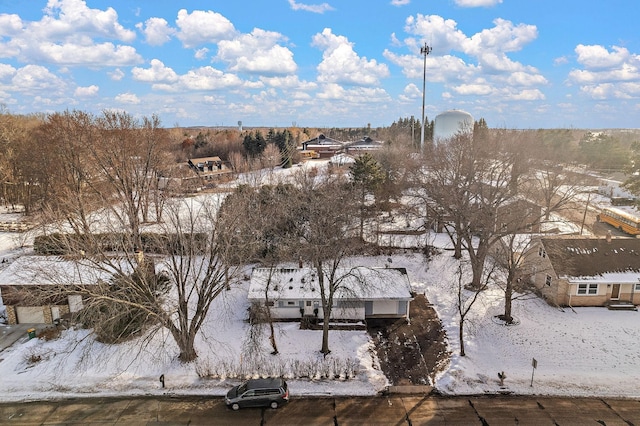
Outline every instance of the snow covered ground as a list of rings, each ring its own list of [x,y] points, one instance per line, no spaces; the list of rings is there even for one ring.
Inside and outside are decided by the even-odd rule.
[[[368,336],[365,331],[332,331],[330,335],[331,354],[324,360],[320,353],[321,331],[299,330],[296,323],[281,323],[276,326],[280,355],[271,356],[266,334],[262,340],[262,351],[252,359],[247,353],[249,327],[244,320],[246,316],[248,283],[244,282],[216,301],[196,345],[199,357],[195,362],[183,365],[176,360],[177,348],[166,331],[153,337],[110,346],[97,343],[83,330],[67,330],[57,340],[31,339],[25,337],[0,354],[0,401],[33,400],[78,396],[189,394],[222,395],[257,365],[264,374],[282,374],[287,377],[293,395],[373,395],[389,384],[380,370]],[[457,263],[451,256],[449,239],[442,235],[424,236],[433,245],[444,249],[427,263],[422,255],[409,252],[387,256],[351,259],[356,265],[406,267],[414,290],[425,294],[437,311],[448,335],[451,362],[434,383],[436,389],[445,394],[491,394],[500,391],[498,372],[505,372],[505,390],[518,394],[629,397],[640,398],[640,313],[633,311],[609,311],[603,308],[557,309],[534,297],[514,301],[513,314],[520,324],[506,327],[494,318],[502,312],[503,300],[497,287],[484,292],[473,308],[468,318],[465,335],[466,357],[459,357],[458,318],[454,304]],[[25,235],[0,232],[0,258],[10,261],[24,252]],[[322,369],[329,363],[340,366],[355,362],[356,378],[322,379]],[[291,372],[307,364],[311,378],[293,380]],[[538,361],[535,372],[531,364],[534,358]],[[165,388],[158,380],[164,374]]]
[[[389,384],[379,369],[367,335],[364,331],[332,331],[330,337],[331,353],[327,360],[340,363],[357,358],[357,378],[321,379],[317,366],[324,361],[319,353],[321,338],[321,331],[299,330],[296,323],[281,323],[276,327],[280,355],[269,355],[267,336],[262,339],[262,354],[252,363],[246,354],[248,326],[245,322],[247,303],[247,282],[217,300],[196,346],[200,355],[196,362],[184,366],[176,361],[177,349],[168,335],[162,333],[147,341],[137,340],[125,344],[109,346],[93,342],[86,331],[65,331],[59,340],[24,339],[0,354],[0,400],[15,400],[136,394],[207,394],[221,396],[243,376],[243,367],[250,370],[259,364],[265,374],[282,373],[287,377],[294,363],[309,363],[315,378],[289,380],[292,393],[299,395],[373,395]],[[487,291],[474,307],[465,334],[466,357],[459,357],[458,322],[453,304],[456,263],[449,252],[443,252],[426,264],[420,254],[391,255],[392,267],[406,267],[415,290],[424,293],[435,306],[447,332],[452,357],[448,369],[442,373],[434,385],[440,391],[447,394],[472,394],[495,393],[500,390],[497,374],[503,370],[506,375],[505,386],[509,391],[520,394],[640,397],[638,382],[640,371],[640,313],[632,311],[609,311],[603,308],[556,309],[536,298],[515,301],[513,311],[520,324],[506,327],[494,319],[501,311],[503,302],[498,289]],[[388,256],[353,259],[359,264],[380,265],[390,260]],[[162,388],[158,378],[163,374],[166,387]],[[532,369],[532,358],[537,359],[537,370]]]

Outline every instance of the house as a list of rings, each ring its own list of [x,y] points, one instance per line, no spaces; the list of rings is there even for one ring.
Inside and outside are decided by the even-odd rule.
[[[55,291],[56,286],[76,287],[95,284],[110,279],[110,274],[98,271],[87,262],[79,260],[68,260],[55,256],[29,256],[20,257],[14,261],[6,268],[0,272],[0,298],[6,309],[8,324],[31,323],[43,323],[50,324],[67,314],[80,311],[83,307],[82,295],[63,292]]]
[[[495,225],[495,230],[501,232],[506,231],[510,233],[519,232],[539,233],[541,229],[540,226],[540,220],[542,216],[542,210],[541,206],[521,197],[517,197],[501,205],[497,211]]]
[[[537,258],[532,275],[532,282],[545,300],[554,305],[563,306],[598,306],[621,307],[625,305],[633,306],[640,303],[640,238],[614,238],[609,235],[605,238],[574,236],[541,237],[528,251],[527,256]]]
[[[316,153],[318,157],[324,159],[329,158],[343,151],[345,145],[344,143],[328,137],[322,134],[321,134],[315,138],[302,142],[302,151],[312,151]]]
[[[380,150],[384,147],[384,143],[380,141],[376,141],[371,138],[367,136],[361,140],[350,143],[346,145],[345,149],[347,154],[355,156],[358,156],[366,152],[372,152]]]
[[[210,157],[205,157],[188,159],[187,164],[189,172],[183,171],[183,176],[181,180],[182,187],[187,190],[194,191],[201,189],[204,186],[212,185],[214,182],[221,181],[231,176],[233,172],[217,155]]]
[[[335,293],[331,316],[338,320],[364,320],[370,318],[409,318],[409,305],[412,298],[410,284],[406,270],[402,268],[381,268],[355,267],[355,268],[339,268],[336,273],[342,280]],[[262,305],[269,304],[272,317],[279,319],[297,319],[307,316],[323,317],[320,289],[315,269],[302,267],[283,268],[274,269],[268,268],[253,268],[248,296],[250,302]]]

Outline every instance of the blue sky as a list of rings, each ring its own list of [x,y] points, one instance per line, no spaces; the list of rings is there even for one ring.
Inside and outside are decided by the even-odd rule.
[[[76,109],[97,113],[106,109],[123,110],[137,116],[157,114],[165,126],[232,126],[241,120],[245,126],[356,127],[389,125],[400,117],[421,116],[423,59],[419,49],[425,42],[433,48],[426,61],[426,115],[431,119],[447,109],[463,109],[477,118],[485,118],[491,128],[640,128],[640,44],[635,0],[333,0],[175,1],[153,0],[0,0],[0,103],[11,113],[49,112]]]

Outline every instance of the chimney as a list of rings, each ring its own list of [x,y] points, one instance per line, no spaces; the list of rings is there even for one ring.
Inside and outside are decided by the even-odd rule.
[[[610,244],[612,239],[612,235],[610,230],[608,230],[606,236],[606,240],[608,244]]]
[[[301,255],[299,258],[299,268],[301,269],[303,266],[303,261]]]

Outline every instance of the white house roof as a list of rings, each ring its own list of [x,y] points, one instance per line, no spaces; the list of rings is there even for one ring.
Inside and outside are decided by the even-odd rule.
[[[75,260],[69,260],[56,256],[29,256],[20,257],[14,261],[6,268],[0,272],[0,285],[29,285],[94,284],[101,280],[106,282],[111,278],[112,274],[98,268],[89,262],[81,259]]]
[[[335,275],[342,278],[334,297],[341,299],[376,300],[408,300],[412,298],[410,284],[405,268],[382,268],[357,267],[353,268],[339,268]],[[267,283],[269,283],[268,297],[273,300],[282,299],[307,300],[320,299],[320,290],[315,269],[311,268],[253,268],[248,298],[252,300],[264,300]],[[325,286],[328,281],[325,277]]]

